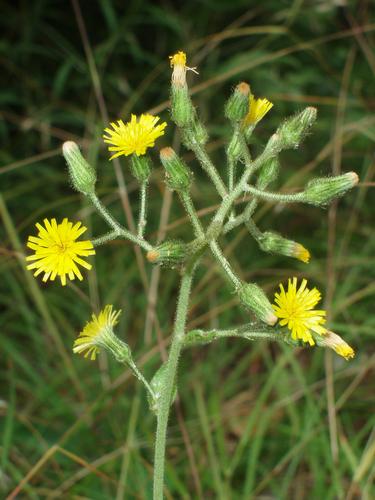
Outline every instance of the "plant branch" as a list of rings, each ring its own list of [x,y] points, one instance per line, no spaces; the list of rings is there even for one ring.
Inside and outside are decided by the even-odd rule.
[[[118,235],[136,244],[142,248],[147,251],[151,250],[154,247],[147,242],[142,238],[135,235],[120,225],[112,216],[101,202],[95,193],[88,196],[98,212],[107,223],[111,227],[118,232]]]
[[[147,199],[148,181],[146,181],[141,184],[140,189],[140,207],[138,225],[137,229],[137,233],[138,237],[143,239],[144,232],[147,222],[146,213],[147,215]]]

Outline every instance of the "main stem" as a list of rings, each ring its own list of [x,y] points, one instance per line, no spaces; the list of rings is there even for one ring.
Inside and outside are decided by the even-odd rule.
[[[189,269],[182,277],[179,294],[173,336],[166,368],[164,383],[160,399],[160,406],[158,411],[154,463],[154,473],[153,500],[163,500],[163,495],[164,479],[165,459],[166,437],[170,408],[180,353],[184,343],[185,328],[188,309],[189,298],[191,287],[193,270]]]

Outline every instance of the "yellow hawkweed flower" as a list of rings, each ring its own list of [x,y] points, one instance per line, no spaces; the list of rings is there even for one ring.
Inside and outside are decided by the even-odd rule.
[[[340,336],[329,330],[326,335],[319,341],[319,345],[324,347],[328,347],[334,350],[338,354],[343,357],[347,360],[354,357],[355,353],[351,346],[344,341]]]
[[[244,120],[244,126],[254,125],[260,121],[270,110],[273,106],[273,104],[265,98],[260,98],[256,99],[253,94],[250,93],[249,98],[249,110]]]
[[[284,285],[280,284],[280,293],[275,293],[275,301],[276,305],[272,305],[276,315],[280,319],[279,323],[282,327],[286,325],[291,332],[291,336],[295,340],[299,339],[312,345],[315,344],[311,331],[319,335],[326,335],[327,329],[322,326],[325,322],[326,311],[313,309],[320,300],[321,296],[320,292],[315,288],[310,291],[306,286],[308,281],[304,278],[301,284],[297,291],[297,278],[288,279],[288,289],[286,293],[283,286]]]
[[[79,354],[84,353],[84,357],[90,357],[91,360],[95,360],[100,347],[106,347],[108,344],[111,345],[114,335],[112,329],[118,322],[118,318],[121,314],[121,310],[117,311],[113,311],[113,305],[106,305],[104,309],[98,315],[92,314],[92,320],[86,324],[73,344],[73,352]]]
[[[164,134],[164,130],[167,125],[166,122],[156,125],[160,118],[149,114],[142,114],[139,118],[132,114],[130,121],[125,124],[122,120],[110,123],[114,130],[106,127],[105,132],[108,134],[103,136],[105,142],[112,145],[108,149],[115,152],[110,159],[123,155],[127,156],[134,153],[138,156],[144,155],[148,147],[153,147],[156,139]]]
[[[78,264],[89,270],[93,267],[80,257],[84,257],[95,254],[92,242],[88,240],[84,241],[75,241],[88,229],[79,222],[74,225],[65,218],[59,225],[54,218],[50,220],[44,219],[44,227],[37,222],[36,226],[39,231],[38,237],[33,236],[29,236],[27,246],[36,252],[34,254],[26,257],[26,261],[36,261],[26,267],[30,270],[35,269],[34,277],[44,272],[43,281],[45,282],[49,279],[53,281],[59,275],[61,283],[64,287],[66,284],[66,275],[73,281],[76,275],[80,281],[83,279],[82,275],[77,265]]]
[[[310,256],[311,258],[310,252],[302,245],[298,243],[296,243],[294,249],[294,257],[305,263],[308,263],[310,260]]]

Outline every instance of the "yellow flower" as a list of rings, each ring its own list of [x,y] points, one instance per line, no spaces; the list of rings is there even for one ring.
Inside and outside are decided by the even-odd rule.
[[[311,256],[309,251],[302,245],[298,243],[296,243],[294,249],[294,256],[298,259],[305,263],[308,263],[310,259]]]
[[[176,65],[186,66],[186,59],[187,61],[186,54],[182,51],[178,51],[177,53],[172,56],[169,56],[170,62],[170,66],[173,67]]]
[[[315,344],[311,331],[319,335],[326,335],[327,329],[322,326],[325,322],[326,311],[313,309],[320,300],[321,296],[320,292],[315,288],[310,291],[306,286],[308,281],[304,278],[301,284],[297,291],[297,278],[288,279],[288,289],[286,293],[283,286],[284,285],[280,284],[280,293],[275,293],[275,301],[276,305],[272,305],[276,315],[280,319],[279,323],[282,327],[286,325],[291,332],[291,336],[295,340],[299,339],[312,345]]]
[[[319,345],[324,347],[328,347],[334,350],[338,354],[343,357],[347,360],[354,357],[355,353],[351,346],[344,341],[340,336],[331,331],[327,331],[327,334],[319,341]]]
[[[118,323],[118,318],[121,314],[121,310],[117,311],[113,311],[113,305],[106,305],[104,309],[98,315],[92,314],[92,320],[86,324],[73,344],[73,352],[79,354],[84,353],[84,357],[89,357],[94,361],[101,347],[107,347],[112,345],[114,334],[112,330],[114,326]]]
[[[164,134],[164,130],[167,125],[165,122],[156,125],[160,118],[149,114],[142,114],[139,118],[132,114],[130,122],[125,123],[121,120],[117,120],[117,125],[115,122],[109,123],[114,129],[106,128],[105,131],[108,134],[103,136],[105,142],[112,145],[108,149],[115,152],[110,159],[123,155],[127,156],[134,153],[138,156],[144,155],[148,147],[153,147],[156,139]]]
[[[273,106],[273,104],[265,98],[261,98],[255,99],[254,95],[250,93],[249,100],[249,109],[248,113],[244,119],[244,126],[254,125],[260,121],[270,110]]]
[[[33,236],[29,236],[27,246],[36,252],[32,255],[26,257],[26,261],[36,261],[26,267],[30,270],[35,269],[34,277],[44,272],[43,281],[45,282],[49,279],[53,281],[59,275],[61,283],[64,287],[66,284],[66,275],[73,281],[76,275],[80,281],[83,279],[82,275],[77,265],[78,264],[87,269],[93,267],[80,257],[84,257],[95,254],[92,242],[88,240],[84,241],[75,241],[88,229],[79,222],[74,225],[65,218],[59,225],[54,218],[50,220],[44,219],[44,227],[37,222],[36,226],[39,231],[38,237]]]

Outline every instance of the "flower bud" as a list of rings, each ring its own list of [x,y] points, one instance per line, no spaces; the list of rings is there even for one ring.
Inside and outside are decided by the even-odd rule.
[[[277,318],[273,310],[272,306],[263,290],[254,283],[245,284],[240,288],[239,292],[239,296],[240,300],[244,307],[251,310],[259,319],[269,325],[273,325],[277,322]]]
[[[131,159],[130,168],[131,166],[131,171],[134,177],[142,184],[147,181],[151,173],[151,162],[150,158],[145,155],[139,156],[136,154],[132,154]]]
[[[303,201],[312,205],[323,206],[327,204],[335,198],[342,196],[347,191],[357,185],[359,180],[358,175],[354,172],[350,172],[339,176],[314,179],[308,183],[303,194]]]
[[[248,111],[249,106],[249,102],[250,88],[248,84],[244,82],[242,82],[236,86],[232,94],[227,101],[225,107],[225,116],[232,122],[238,122],[242,120],[246,115]]]
[[[73,187],[78,191],[86,195],[94,193],[96,180],[96,171],[84,158],[81,153],[78,145],[72,141],[68,141],[63,144],[62,150],[64,158],[67,162],[70,176]]]
[[[184,242],[177,240],[168,240],[158,245],[151,250],[147,254],[147,260],[152,263],[173,268],[184,263],[188,256],[188,246]]]
[[[309,251],[300,244],[291,240],[289,240],[276,233],[272,232],[266,232],[262,234],[259,240],[259,245],[262,250],[266,252],[283,255],[296,258],[300,260],[305,263],[308,263],[310,259],[310,255]]]
[[[297,148],[299,144],[315,121],[317,116],[317,109],[312,107],[307,107],[306,109],[294,116],[288,119],[278,128],[277,133],[280,137],[280,139],[283,149],[292,148]]]
[[[176,191],[185,192],[189,191],[192,180],[192,174],[186,165],[177,155],[171,147],[165,147],[160,152],[160,158],[163,165],[166,171],[166,181],[169,188]]]
[[[320,336],[316,336],[317,343],[319,346],[326,347],[333,349],[336,353],[343,357],[347,360],[354,357],[355,353],[351,346],[344,341],[340,336],[331,331],[327,331],[325,335]]]
[[[165,381],[166,373],[167,363],[163,363],[159,369],[157,370],[150,383],[150,385],[154,393],[154,397],[153,400],[147,392],[147,396],[151,411],[152,411],[157,415],[160,407],[162,390],[165,385]],[[170,404],[172,405],[176,399],[177,393],[177,385],[175,381],[173,389],[173,392]]]
[[[242,150],[241,138],[240,138],[239,134],[234,133],[228,145],[227,150],[227,156],[231,158],[232,158],[233,161],[237,161],[240,158]]]
[[[277,157],[272,157],[264,163],[259,172],[257,181],[256,186],[260,189],[264,189],[272,182],[277,179],[279,171],[279,161]]]

